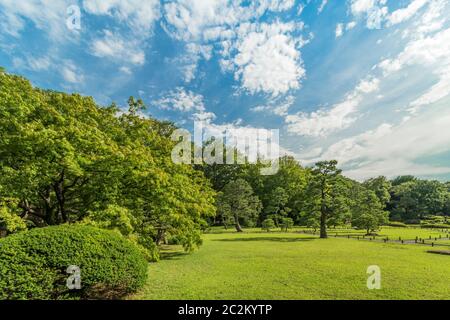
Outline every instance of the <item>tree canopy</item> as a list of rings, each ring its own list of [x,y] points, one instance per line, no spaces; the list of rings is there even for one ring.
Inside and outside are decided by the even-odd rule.
[[[14,199],[9,202],[8,208],[30,223],[32,227],[81,222],[86,219],[105,219],[101,212],[127,213],[130,217],[128,233],[135,233],[143,244],[149,241],[158,244],[168,237],[177,237],[188,251],[200,243],[200,230],[206,218],[215,215],[214,197],[215,193],[202,173],[187,165],[173,164],[170,156],[174,144],[169,137],[175,126],[139,115],[144,106],[142,101],[130,98],[128,111],[124,112],[115,106],[100,107],[90,97],[43,90],[33,87],[26,79],[0,72],[0,199]],[[6,216],[6,209],[2,209],[2,216]]]

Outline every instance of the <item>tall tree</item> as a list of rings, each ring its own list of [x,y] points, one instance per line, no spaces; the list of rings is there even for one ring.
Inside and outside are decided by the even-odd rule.
[[[390,191],[392,187],[392,183],[385,177],[384,176],[380,176],[380,177],[370,179],[364,182],[363,185],[366,189],[372,190],[375,193],[383,207],[386,207],[389,202],[391,198],[391,196]]]
[[[254,193],[250,185],[244,179],[238,179],[227,184],[219,195],[217,201],[218,212],[224,216],[226,220],[234,219],[235,228],[239,232],[243,232],[241,224],[249,225],[254,225],[261,210],[261,203],[258,197]]]
[[[336,219],[337,216],[345,214],[349,210],[346,196],[347,188],[346,183],[341,174],[341,170],[337,168],[337,161],[330,161],[318,162],[312,170],[310,180],[307,188],[305,206],[307,216],[314,218],[315,217],[319,217],[320,229],[320,238],[327,238],[327,224],[330,219]]]
[[[384,205],[374,191],[367,189],[363,187],[358,190],[356,198],[352,207],[352,226],[357,228],[366,230],[368,235],[372,232],[378,230],[380,226],[387,222],[389,213],[383,210],[384,209]]]
[[[21,217],[37,226],[76,222],[90,218],[99,225],[126,230],[130,226],[123,224],[129,214],[132,230],[128,230],[152,248],[168,237],[176,237],[189,250],[200,243],[200,230],[205,224],[205,218],[215,215],[214,199],[215,195],[208,181],[201,172],[195,171],[191,166],[174,164],[171,160],[171,152],[175,143],[169,138],[174,125],[143,116],[144,105],[142,101],[129,98],[129,112],[122,113],[115,105],[107,108],[99,107],[91,97],[35,89],[23,78],[0,72],[0,179],[0,199],[14,199]],[[116,219],[109,223],[104,219]]]
[[[264,210],[266,215],[266,218],[273,219],[275,224],[278,228],[282,219],[287,217],[287,216],[291,210],[287,205],[289,200],[289,196],[283,187],[278,187],[270,193],[270,198],[269,202],[267,206]]]

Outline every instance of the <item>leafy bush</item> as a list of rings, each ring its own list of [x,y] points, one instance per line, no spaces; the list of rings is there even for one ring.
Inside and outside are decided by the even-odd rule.
[[[11,207],[16,207],[14,200],[10,199],[6,200],[2,199],[4,200],[0,200],[0,237],[4,235],[10,234],[25,230],[28,228],[25,222]]]
[[[16,234],[0,240],[0,299],[78,299],[83,298],[106,299],[117,298],[135,291],[144,285],[147,277],[147,262],[141,251],[132,243],[115,232],[103,230],[88,226],[76,225],[62,225],[60,226],[35,229]],[[67,268],[72,265],[78,266],[81,271],[81,290],[69,290],[66,285],[67,280],[70,275],[66,273]]]
[[[289,218],[283,218],[281,223],[281,227],[282,231],[287,231],[294,226],[294,222],[293,219]]]
[[[390,223],[385,224],[385,226],[395,227],[400,228],[406,228],[408,227],[405,223],[393,221],[388,222]]]
[[[274,228],[275,228],[275,224],[273,220],[274,219],[265,219],[262,223],[262,229],[268,232],[272,231],[270,230]]]

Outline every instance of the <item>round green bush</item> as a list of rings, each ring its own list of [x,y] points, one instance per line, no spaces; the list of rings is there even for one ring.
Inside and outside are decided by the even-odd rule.
[[[268,232],[270,232],[271,229],[275,228],[275,224],[273,220],[274,219],[265,219],[262,223],[262,229]]]
[[[408,228],[408,224],[407,226],[405,223],[393,221],[391,221],[387,223],[386,222],[385,226],[401,228]]]
[[[78,225],[64,225],[37,229],[16,234],[0,240],[0,299],[115,299],[135,291],[143,286],[147,278],[147,269],[148,265],[144,255],[134,244],[124,238],[116,232],[103,230],[93,227]],[[69,290],[67,286],[68,273],[67,268],[72,265],[80,268],[81,274],[81,290]]]

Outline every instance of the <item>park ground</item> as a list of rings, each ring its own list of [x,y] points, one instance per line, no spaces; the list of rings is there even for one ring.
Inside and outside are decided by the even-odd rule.
[[[152,300],[181,299],[205,299],[222,300],[243,299],[254,300],[353,299],[450,299],[450,256],[427,253],[431,249],[450,250],[450,241],[440,240],[441,246],[433,248],[429,245],[413,244],[403,244],[394,242],[384,243],[381,239],[388,237],[392,239],[404,239],[449,237],[439,231],[417,229],[383,228],[377,241],[362,240],[344,238],[348,234],[356,235],[354,230],[330,230],[330,239],[320,239],[315,235],[303,234],[303,230],[297,229],[288,233],[274,232],[269,233],[254,229],[241,233],[216,229],[203,236],[204,244],[200,249],[192,254],[184,254],[179,246],[165,246],[160,262],[150,264],[148,284],[138,294],[129,298]],[[381,270],[381,290],[371,290],[367,289],[367,268],[373,265],[379,266]]]

